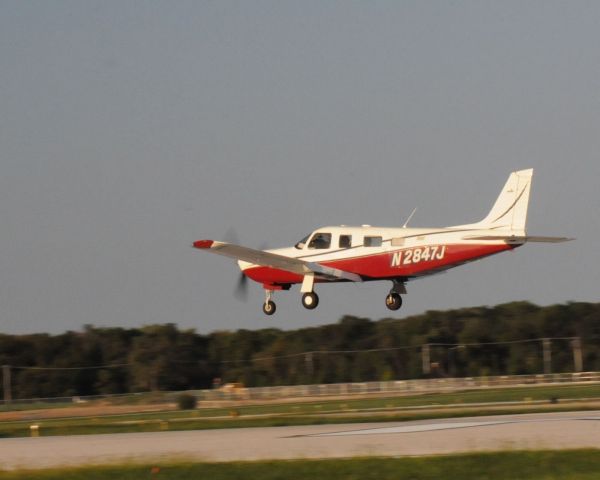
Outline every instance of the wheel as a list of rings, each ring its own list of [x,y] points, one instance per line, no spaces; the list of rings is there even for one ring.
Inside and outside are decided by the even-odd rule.
[[[274,302],[270,300],[263,304],[263,312],[267,315],[272,315],[274,314],[276,310],[276,306]]]
[[[319,302],[319,298],[317,294],[313,292],[308,292],[310,293],[305,293],[302,297],[302,303],[304,307],[311,310],[316,308],[317,307]]]
[[[398,310],[402,305],[402,298],[398,293],[392,292],[387,295],[387,296],[385,300],[386,305],[388,309],[393,310]]]

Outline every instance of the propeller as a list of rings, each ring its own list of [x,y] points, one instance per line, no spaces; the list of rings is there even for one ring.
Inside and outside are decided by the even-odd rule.
[[[240,301],[247,301],[248,297],[248,277],[242,271],[239,276],[233,292],[235,298]],[[225,242],[233,244],[240,245],[239,237],[236,231],[233,227],[228,228],[223,237]],[[264,250],[268,248],[267,243],[262,243],[258,250]]]
[[[237,283],[233,293],[235,298],[240,301],[247,301],[248,297],[248,277],[242,272],[241,272]]]

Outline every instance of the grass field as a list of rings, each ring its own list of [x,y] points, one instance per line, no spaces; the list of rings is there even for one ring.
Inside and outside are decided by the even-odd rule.
[[[46,419],[32,418],[25,420],[0,422],[0,437],[29,436],[31,423],[39,425],[41,435],[58,435],[176,430],[297,425],[362,422],[394,421],[510,413],[520,412],[527,413],[583,409],[597,409],[598,405],[562,403],[569,400],[600,397],[600,385],[574,386],[561,386],[478,390],[465,391],[449,394],[435,394],[395,397],[350,399],[330,401],[258,405],[239,405],[228,408],[201,408],[191,411],[179,411],[173,410],[151,413]],[[499,402],[524,402],[519,405],[491,405]],[[444,408],[453,405],[461,408]],[[490,403],[486,406],[473,405]]]
[[[311,480],[323,478],[330,480],[383,480],[392,479],[415,480],[467,480],[471,479],[484,480],[590,480],[600,478],[600,450],[573,450],[569,451],[523,451],[412,458],[361,458],[337,460],[312,460],[206,463],[173,463],[149,465],[124,465],[30,471],[0,472],[0,480],[137,480],[141,479],[166,480],[237,480],[241,478],[268,480]]]

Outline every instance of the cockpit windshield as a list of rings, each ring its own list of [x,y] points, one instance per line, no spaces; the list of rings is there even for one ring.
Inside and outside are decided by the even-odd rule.
[[[329,249],[331,244],[331,240],[332,234],[324,232],[316,232],[312,237],[308,245],[308,249]]]
[[[298,249],[303,249],[307,241],[311,234],[308,234],[295,244],[295,248]]]

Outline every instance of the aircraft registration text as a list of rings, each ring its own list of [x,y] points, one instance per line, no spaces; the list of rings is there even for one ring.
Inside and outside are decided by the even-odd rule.
[[[444,258],[446,250],[445,244],[441,246],[437,245],[435,246],[431,246],[408,249],[392,253],[391,267],[397,267],[403,265],[407,265],[414,264],[426,261],[441,260]]]

